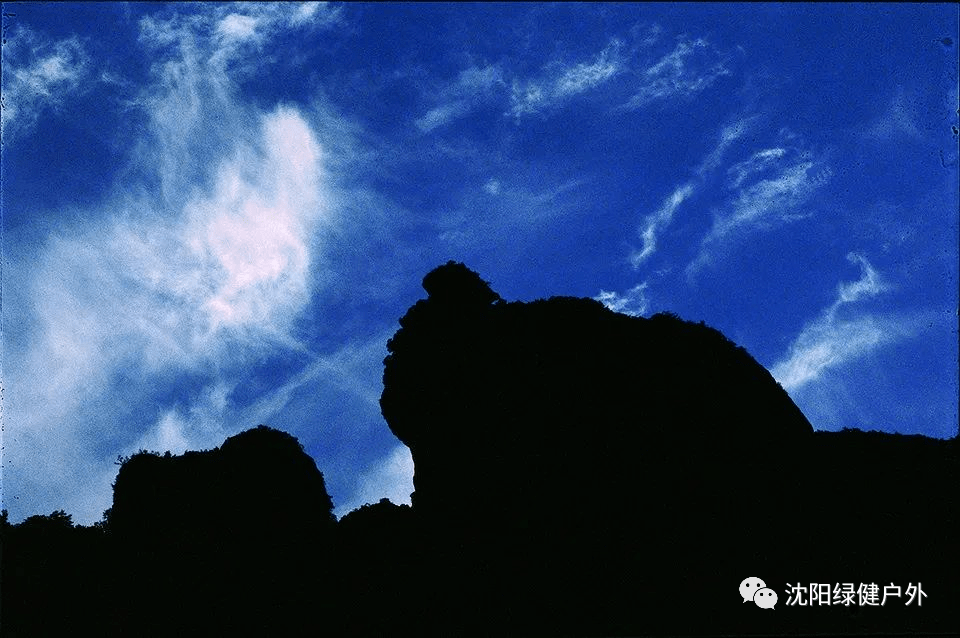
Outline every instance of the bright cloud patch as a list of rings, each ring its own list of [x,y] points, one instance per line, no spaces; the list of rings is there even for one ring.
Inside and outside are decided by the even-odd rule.
[[[250,16],[235,14],[230,14],[220,21],[217,28],[218,34],[227,39],[236,40],[243,40],[253,38],[256,31],[257,20]]]
[[[189,207],[187,235],[193,256],[210,272],[211,289],[202,304],[210,330],[220,327],[243,328],[253,323],[281,329],[307,300],[307,276],[309,265],[309,251],[306,239],[321,208],[319,190],[319,149],[305,123],[295,112],[281,110],[266,119],[264,127],[264,155],[259,179],[252,183],[244,179],[241,167],[236,163],[229,164],[221,171],[214,195]]]

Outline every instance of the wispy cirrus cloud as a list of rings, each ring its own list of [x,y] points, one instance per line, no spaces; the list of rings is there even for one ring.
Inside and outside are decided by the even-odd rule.
[[[63,108],[74,94],[83,89],[84,85],[91,77],[92,69],[89,55],[81,40],[75,36],[58,40],[52,40],[23,26],[19,26],[6,35],[2,53],[4,71],[2,75],[2,111],[0,115],[0,127],[5,141],[9,142],[32,129],[40,116],[50,109]]]
[[[809,152],[796,147],[773,147],[753,152],[749,157],[733,165],[728,171],[728,198],[715,210],[713,225],[702,241],[698,255],[686,268],[688,277],[693,277],[702,269],[713,263],[730,245],[757,231],[771,229],[805,217],[802,207],[832,178],[832,170],[825,162],[817,159]]]
[[[465,116],[494,97],[497,89],[505,85],[503,72],[498,65],[488,65],[484,66],[472,66],[460,72],[455,82],[442,90],[436,100],[437,104],[414,122],[422,132],[426,133],[443,126],[454,120]]]
[[[538,114],[548,113],[562,108],[575,98],[601,89],[621,77],[618,87],[634,82],[634,94],[619,110],[635,110],[660,100],[689,98],[708,88],[720,77],[730,73],[725,56],[705,39],[679,38],[671,51],[654,60],[643,63],[638,61],[639,54],[648,50],[658,42],[661,29],[655,26],[642,32],[634,29],[627,38],[612,37],[604,48],[592,55],[576,60],[552,61],[544,65],[539,73],[523,75],[515,74],[505,63],[483,67],[474,66],[464,70],[454,82],[439,91],[433,101],[435,105],[414,122],[422,132],[429,132],[471,113],[484,104],[506,102],[504,115],[518,120]],[[477,75],[487,81],[477,83]]]
[[[432,101],[436,104],[414,122],[421,132],[428,133],[466,116],[485,104],[507,102],[506,115],[518,118],[557,108],[571,98],[597,88],[622,70],[621,42],[614,38],[606,47],[591,59],[570,64],[552,64],[539,76],[526,78],[516,77],[501,64],[469,67],[460,72],[455,81],[440,90]]]
[[[579,211],[589,179],[576,178],[557,183],[547,178],[538,184],[525,183],[521,180],[490,178],[479,187],[465,191],[458,206],[440,219],[438,238],[444,246],[467,254],[484,251],[500,242],[510,245],[522,243],[540,228],[557,223]]]
[[[302,2],[285,4],[271,3],[249,3],[237,2],[218,7],[212,18],[215,22],[215,36],[219,41],[219,46],[249,44],[261,46],[278,33],[306,27],[323,28],[338,24],[342,17],[341,9],[324,2]]]
[[[783,168],[769,178],[760,180],[739,192],[733,202],[730,214],[721,216],[715,220],[714,228],[708,236],[707,242],[718,242],[740,230],[754,226],[762,222],[773,222],[785,220],[797,207],[808,199],[813,191],[830,179],[830,172],[812,161],[799,161]]]
[[[619,313],[631,316],[641,316],[647,313],[649,306],[649,300],[645,293],[649,285],[645,282],[633,287],[622,294],[602,290],[594,299],[613,311]]]
[[[913,105],[916,101],[914,96],[901,85],[888,102],[886,109],[863,129],[862,136],[868,140],[876,141],[907,140],[915,142],[924,140],[924,136],[917,124],[918,118]]]
[[[786,153],[786,149],[777,147],[762,150],[755,153],[749,158],[733,165],[727,171],[728,177],[730,181],[729,188],[736,189],[740,187],[745,180],[769,169],[774,166],[783,158]]]
[[[159,51],[173,44],[184,54],[190,49],[203,57],[204,63],[221,72],[228,69],[235,74],[251,73],[261,68],[266,59],[273,56],[268,45],[281,34],[312,29],[329,29],[342,23],[342,9],[324,2],[255,3],[234,2],[207,5],[203,11],[175,15],[168,19],[145,17],[140,21],[140,40],[145,46]]]
[[[747,117],[732,122],[721,129],[718,142],[693,172],[695,177],[677,186],[671,194],[667,196],[657,211],[647,216],[641,224],[638,233],[643,243],[641,249],[632,251],[630,261],[634,268],[638,268],[656,252],[658,238],[672,222],[678,209],[703,185],[704,179],[718,167],[724,154],[731,145],[748,132],[755,118]]]
[[[636,269],[653,254],[657,247],[657,236],[670,225],[678,208],[694,193],[696,186],[694,182],[686,182],[669,195],[658,210],[646,218],[639,233],[644,245],[639,251],[634,251],[630,258],[631,263]]]
[[[860,358],[882,346],[913,335],[914,328],[910,323],[887,316],[855,311],[857,303],[888,291],[890,287],[881,277],[865,257],[857,253],[849,253],[847,259],[861,268],[861,276],[857,281],[839,283],[834,302],[822,311],[819,317],[806,325],[790,346],[786,355],[771,367],[772,374],[787,391],[794,391],[816,381],[824,372],[847,364]]]
[[[625,110],[635,110],[646,106],[654,102],[667,99],[687,99],[696,95],[707,89],[719,78],[731,73],[724,56],[704,38],[695,39],[679,38],[674,49],[646,68],[638,74],[638,87],[635,94],[621,108]]]
[[[556,65],[551,70],[540,77],[524,80],[517,79],[513,81],[508,114],[517,117],[530,115],[557,107],[570,98],[596,88],[608,81],[623,70],[625,62],[622,55],[623,43],[617,39],[613,39],[605,48],[590,61],[576,63],[568,66]]]
[[[717,144],[704,158],[695,171],[698,176],[702,179],[717,170],[730,147],[748,133],[761,117],[758,115],[749,115],[735,119],[721,129]]]

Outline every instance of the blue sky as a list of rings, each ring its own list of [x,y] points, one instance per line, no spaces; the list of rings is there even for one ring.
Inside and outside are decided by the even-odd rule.
[[[957,433],[958,294],[957,5],[344,4],[5,4],[3,72],[3,504],[13,520],[62,508],[90,524],[109,506],[117,456],[143,449],[180,451],[212,447],[239,431],[263,422],[296,435],[323,471],[338,514],[381,497],[408,503],[413,468],[408,451],[389,432],[378,407],[385,345],[406,309],[424,295],[419,280],[449,258],[467,263],[509,301],[568,295],[598,298],[616,311],[645,316],[665,310],[714,326],[743,346],[779,380],[817,429],[860,428],[948,437]]]

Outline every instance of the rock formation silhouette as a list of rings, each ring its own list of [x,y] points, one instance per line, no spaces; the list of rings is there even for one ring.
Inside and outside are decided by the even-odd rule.
[[[956,583],[931,554],[956,557],[954,544],[939,542],[934,552],[921,548],[956,519],[956,500],[944,488],[955,475],[955,443],[873,434],[815,434],[805,417],[765,368],[716,330],[665,313],[646,319],[616,314],[593,300],[566,298],[507,303],[466,266],[451,261],[428,274],[422,283],[429,296],[409,309],[388,345],[381,407],[391,430],[411,449],[415,466],[413,507],[438,558],[432,582],[446,584],[431,593],[453,614],[447,620],[458,632],[608,635],[764,632],[772,620],[730,604],[731,584],[760,571],[783,592],[786,582],[832,578],[831,585],[867,575],[877,579],[926,579],[944,593],[957,593]],[[793,626],[822,630],[823,616],[797,617]],[[858,625],[841,614],[832,627],[854,630]],[[893,622],[889,609],[865,621]]]
[[[322,475],[295,437],[262,425],[229,438],[217,449],[178,456],[139,453],[124,462],[116,479],[108,525],[116,541],[117,572],[127,581],[139,584],[124,597],[127,629],[142,633],[142,619],[151,617],[150,631],[155,635],[199,634],[207,630],[215,635],[284,632],[312,624],[323,613],[329,597],[315,596],[326,589],[332,570],[330,566],[335,520]]]
[[[957,536],[957,442],[873,432],[816,432],[769,372],[715,329],[667,314],[638,318],[615,314],[595,301],[562,297],[524,303],[504,301],[478,274],[452,261],[430,272],[422,281],[428,297],[412,305],[388,345],[381,407],[389,428],[411,449],[416,467],[411,507],[380,500],[335,520],[321,472],[293,436],[262,426],[240,433],[213,450],[176,455],[142,452],[123,460],[114,487],[114,501],[104,520],[92,527],[75,526],[64,511],[32,517],[14,526],[0,516],[0,629],[4,636],[335,635],[590,635],[945,635],[960,628]],[[901,588],[885,605],[842,604],[843,585]],[[746,577],[759,577],[780,596],[773,611],[744,603],[738,587]],[[926,596],[906,605],[909,585],[921,586]],[[822,584],[828,587],[827,604],[809,604]]]

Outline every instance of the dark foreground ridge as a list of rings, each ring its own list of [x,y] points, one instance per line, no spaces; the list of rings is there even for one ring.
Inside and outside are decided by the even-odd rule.
[[[8,636],[68,635],[659,635],[950,634],[960,630],[957,536],[957,441],[854,431],[817,433],[764,367],[714,329],[664,314],[647,319],[617,315],[591,299],[555,298],[527,303],[506,303],[475,273],[453,261],[429,273],[422,283],[429,296],[409,309],[388,346],[381,406],[389,427],[412,451],[416,471],[412,508],[381,501],[334,520],[322,475],[293,436],[262,426],[231,437],[218,449],[175,456],[141,453],[124,461],[116,478],[113,509],[93,528],[74,526],[63,511],[3,527],[1,634]],[[740,582],[760,577],[780,598],[772,611],[742,600]],[[848,583],[854,590],[876,584],[887,602],[843,599]]]

